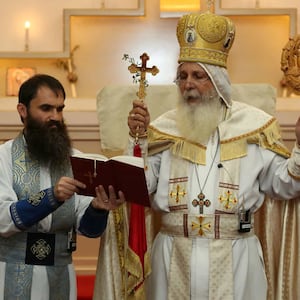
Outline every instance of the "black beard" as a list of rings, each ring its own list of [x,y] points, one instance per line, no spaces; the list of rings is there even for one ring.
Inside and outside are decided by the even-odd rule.
[[[46,123],[42,123],[36,120],[29,115],[28,115],[26,128],[25,131],[25,137],[27,144],[27,146],[30,157],[39,161],[41,165],[49,166],[51,170],[57,170],[66,171],[69,167],[70,163],[69,159],[71,152],[71,140],[67,131],[64,121],[57,121],[51,120]]]

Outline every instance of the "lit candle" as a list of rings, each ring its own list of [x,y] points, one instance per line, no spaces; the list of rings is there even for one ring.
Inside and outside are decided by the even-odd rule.
[[[25,24],[25,51],[29,51],[29,35],[30,21],[26,21]]]

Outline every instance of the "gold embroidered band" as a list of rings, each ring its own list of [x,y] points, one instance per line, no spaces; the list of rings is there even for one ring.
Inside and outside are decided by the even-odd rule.
[[[176,213],[167,213],[162,218],[162,223],[161,232],[173,236],[174,238],[170,267],[168,294],[168,300],[179,299],[190,300],[190,260],[192,249],[192,238],[209,238],[209,299],[222,299],[229,300],[233,299],[233,282],[232,259],[232,239],[246,238],[254,234],[253,229],[249,232],[245,233],[238,232],[239,227],[238,214],[193,215]],[[222,270],[220,273],[220,266],[222,266]]]
[[[246,233],[242,233],[238,231],[239,227],[239,219],[237,214],[225,214],[203,215],[195,215],[178,213],[174,212],[175,213],[168,213],[162,216],[160,232],[173,236],[178,236],[196,238],[194,237],[213,239],[235,239],[248,237],[253,235],[253,224],[250,232]]]

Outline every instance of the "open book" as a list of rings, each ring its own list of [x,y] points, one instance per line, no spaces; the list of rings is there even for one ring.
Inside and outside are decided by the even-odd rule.
[[[74,178],[86,184],[86,189],[82,189],[79,194],[90,196],[95,196],[95,187],[102,184],[108,194],[108,186],[111,185],[114,187],[116,193],[121,190],[124,193],[126,201],[131,202],[145,206],[150,206],[148,191],[145,178],[143,158],[139,157],[129,156],[124,155],[108,158],[99,154],[80,153],[70,157]]]

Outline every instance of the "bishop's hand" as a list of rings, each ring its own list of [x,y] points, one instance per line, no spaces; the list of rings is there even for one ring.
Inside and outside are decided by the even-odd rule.
[[[133,103],[133,107],[131,111],[129,112],[128,121],[128,126],[130,131],[130,135],[134,137],[135,137],[137,136],[141,138],[145,136],[147,129],[148,126],[150,122],[150,115],[147,107],[145,103],[141,100],[134,100]]]

